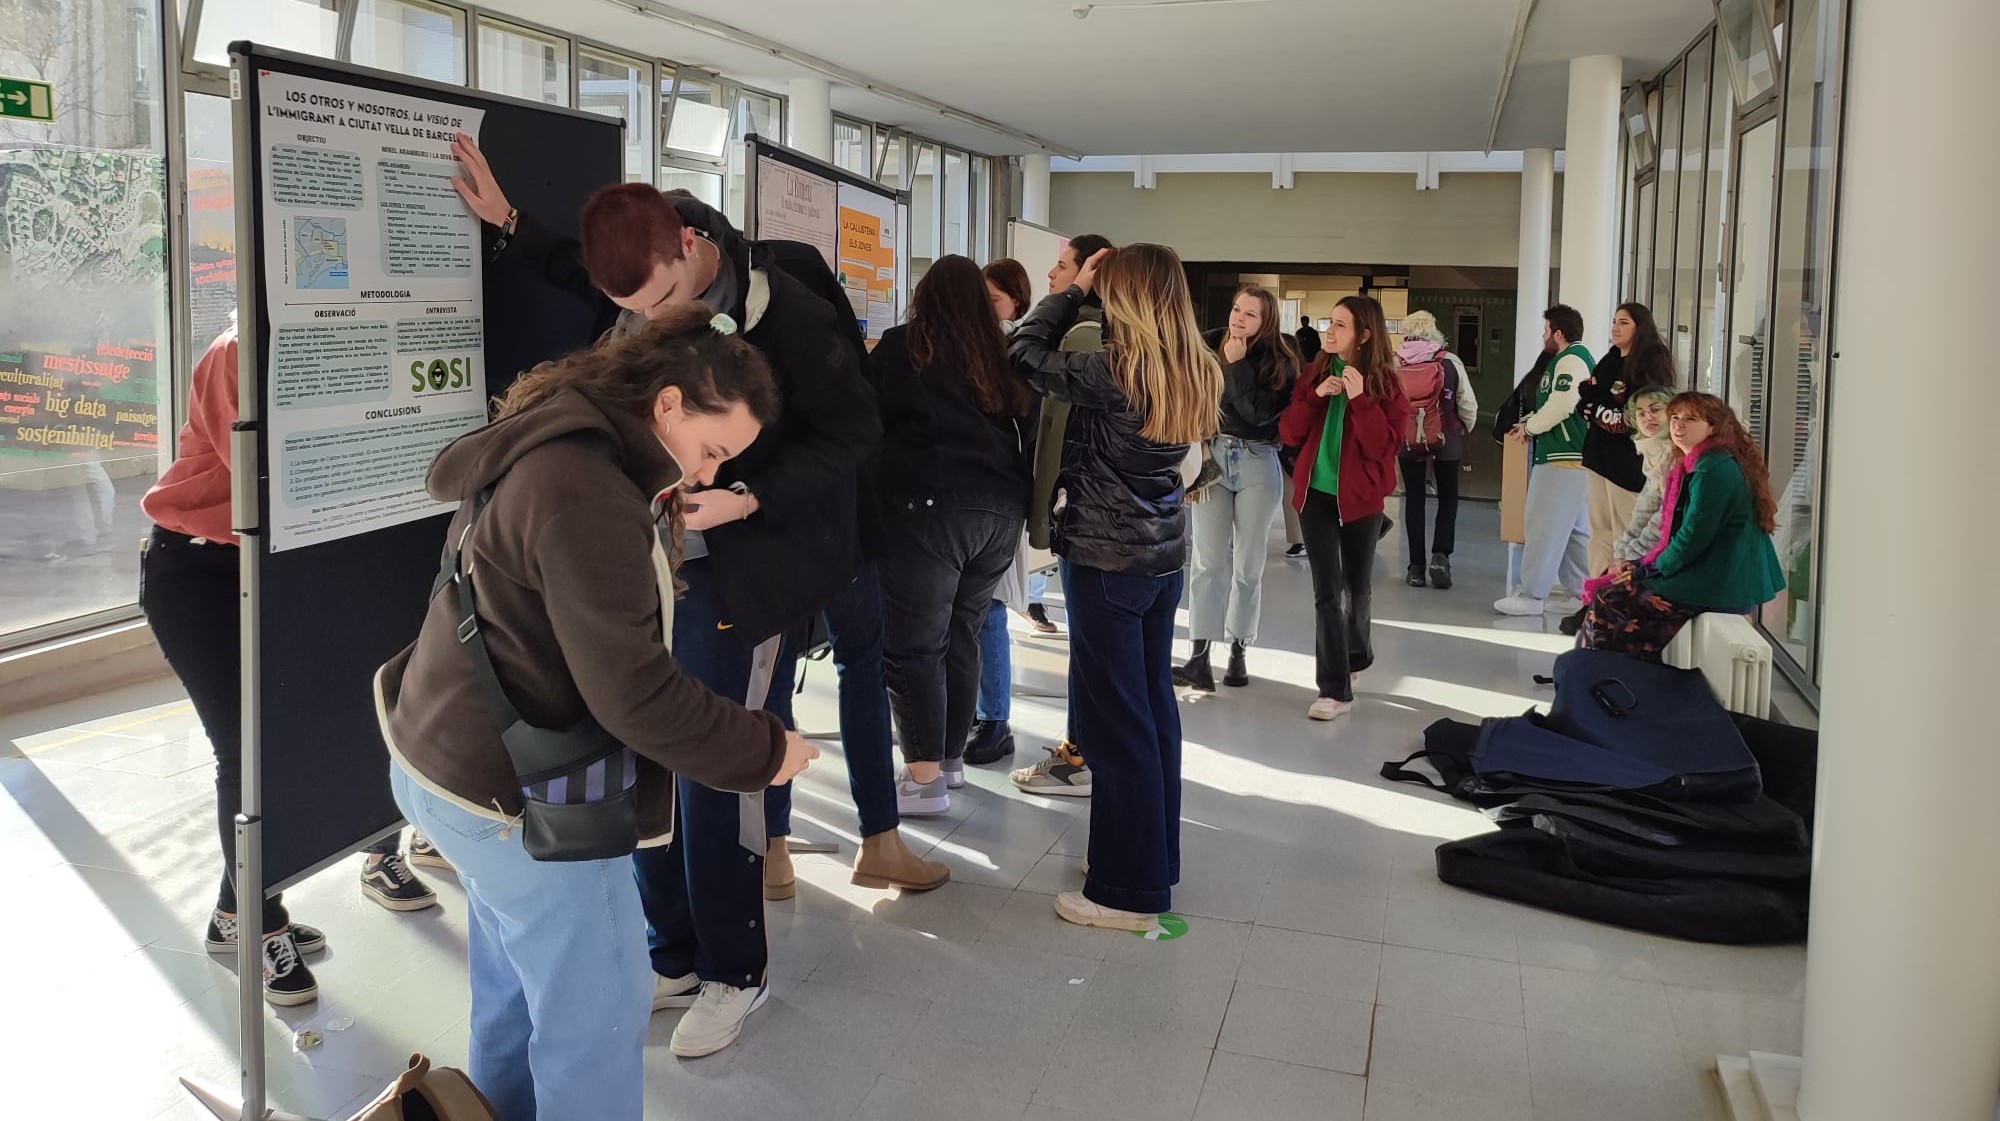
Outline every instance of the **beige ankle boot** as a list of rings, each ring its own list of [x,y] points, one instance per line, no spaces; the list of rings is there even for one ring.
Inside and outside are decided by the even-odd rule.
[[[950,877],[949,867],[939,862],[921,860],[910,850],[897,830],[891,830],[864,838],[850,882],[860,886],[879,888],[896,887],[918,891],[932,890],[946,883]]]
[[[793,898],[796,893],[796,878],[793,863],[789,852],[787,835],[769,836],[764,867],[764,897],[768,902]]]

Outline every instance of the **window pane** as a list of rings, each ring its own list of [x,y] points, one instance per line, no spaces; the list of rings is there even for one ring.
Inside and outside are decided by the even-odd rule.
[[[664,191],[683,189],[702,201],[719,210],[724,208],[722,175],[714,173],[695,172],[677,168],[663,167],[658,186]]]
[[[1703,226],[1707,219],[1701,208],[1707,179],[1702,173],[1707,151],[1708,104],[1710,49],[1706,42],[1688,54],[1684,107],[1684,127],[1680,148],[1679,205],[1674,297],[1671,306],[1659,307],[1656,318],[1668,335],[1682,385],[1692,384],[1698,328],[1699,283]]]
[[[331,58],[336,55],[338,22],[335,0],[205,0],[196,40],[196,59],[227,66],[229,43],[247,39],[262,45]],[[82,29],[66,28],[63,34],[86,34]]]
[[[1679,192],[1678,172],[1681,162],[1680,140],[1682,123],[1682,97],[1685,81],[1684,69],[1677,64],[1664,79],[1661,101],[1661,150],[1658,157],[1657,206],[1653,251],[1653,275],[1648,303],[1658,324],[1671,322]],[[1601,325],[1585,325],[1591,331],[1606,329]]]
[[[918,142],[913,145],[915,154],[909,188],[911,192],[911,251],[912,261],[911,280],[912,288],[921,279],[939,254],[939,233],[940,223],[938,166],[940,159],[938,148],[931,144]]]
[[[1697,369],[1688,370],[1688,383],[1711,393],[1720,393],[1729,352],[1726,325],[1726,307],[1720,302],[1726,267],[1727,225],[1724,215],[1735,112],[1732,99],[1727,95],[1726,80],[1719,64],[1711,79],[1711,116],[1707,141],[1704,234],[1701,264]]]
[[[1771,0],[1723,0],[1718,9],[1723,58],[1727,61],[1733,90],[1739,106],[1748,106],[1772,87],[1776,78],[1772,55],[1773,40],[1765,13]]]
[[[1739,152],[1738,184],[1732,219],[1735,254],[1731,285],[1729,402],[1755,439],[1762,439],[1768,383],[1769,333],[1767,300],[1770,277],[1770,236],[1774,202],[1773,181],[1777,144],[1777,122],[1768,120],[1744,135]]]
[[[225,329],[236,306],[235,204],[233,190],[233,126],[229,101],[223,97],[188,93],[185,104],[188,157],[188,210],[189,258],[183,280],[190,303],[191,345],[202,349]],[[187,388],[178,387],[184,401]]]
[[[408,0],[359,0],[350,58],[355,63],[435,81],[464,85],[466,81],[466,21],[463,12]]]
[[[900,189],[904,187],[904,155],[906,147],[905,138],[899,135],[877,132],[877,145],[881,152],[881,167],[880,182],[887,186]]]
[[[1658,182],[1648,182],[1639,188],[1634,231],[1634,281],[1630,295],[1633,301],[1650,306],[1652,302],[1654,221],[1658,194]]]
[[[570,105],[568,41],[484,19],[479,26],[478,47],[478,87],[487,91],[557,105]]]
[[[743,90],[737,101],[734,139],[742,139],[754,134],[766,140],[783,144],[785,138],[782,123],[782,101],[777,97],[749,90]]]
[[[696,77],[675,77],[662,79],[663,96],[677,91],[678,95],[673,102],[664,145],[672,152],[717,163],[723,162],[733,120],[730,109],[719,104],[719,90],[712,82]]]
[[[943,206],[944,239],[942,244],[946,253],[967,254],[969,233],[967,226],[969,194],[969,179],[966,155],[960,151],[946,150],[944,155]]]
[[[872,174],[872,152],[868,128],[860,123],[835,117],[833,143],[833,161],[837,166],[866,178]]]
[[[991,230],[993,161],[985,157],[974,157],[972,161],[972,232],[970,253],[982,264],[992,261]]]
[[[652,145],[652,81],[650,64],[581,47],[579,51],[579,108],[625,121],[625,176],[628,181],[650,180],[654,161]]]
[[[157,7],[54,4],[0,8],[6,72],[51,83],[56,117],[51,123],[0,121],[0,344],[0,390],[10,403],[0,418],[0,588],[0,646],[22,638],[23,632],[136,603],[138,545],[149,527],[138,503],[159,472],[161,396],[170,391],[169,321]]]
[[[1783,172],[1781,176],[1775,300],[1765,450],[1773,488],[1779,495],[1775,541],[1786,575],[1787,591],[1763,610],[1764,626],[1803,667],[1817,676],[1814,639],[1819,566],[1817,551],[1825,376],[1824,322],[1831,295],[1830,242],[1836,167],[1833,158],[1841,50],[1839,40],[1845,17],[1838,0],[1794,0],[1790,9]]]

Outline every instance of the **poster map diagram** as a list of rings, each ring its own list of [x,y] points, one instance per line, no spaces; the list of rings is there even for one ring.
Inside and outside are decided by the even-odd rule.
[[[348,286],[348,238],[346,220],[341,218],[302,218],[295,230],[295,287],[302,291],[325,290],[346,290]]]

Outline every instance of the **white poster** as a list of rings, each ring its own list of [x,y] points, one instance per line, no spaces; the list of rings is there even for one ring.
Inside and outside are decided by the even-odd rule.
[[[829,269],[837,270],[838,222],[836,212],[836,189],[834,181],[760,155],[758,162],[757,214],[755,229],[757,238],[794,240],[814,246],[826,259]]]
[[[271,331],[263,424],[272,479],[264,526],[272,552],[327,542],[444,513],[452,507],[432,501],[423,489],[426,470],[442,445],[485,422],[480,223],[453,191],[452,139],[460,131],[478,137],[483,110],[260,70],[265,304]]]

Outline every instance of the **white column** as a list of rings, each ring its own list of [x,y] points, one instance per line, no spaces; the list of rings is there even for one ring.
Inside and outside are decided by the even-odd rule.
[[[1051,157],[1044,152],[1023,156],[1023,196],[1020,201],[1019,215],[1022,220],[1044,226],[1050,225],[1051,169]]]
[[[1517,360],[1509,381],[1518,381],[1531,368],[1541,349],[1542,314],[1551,304],[1549,296],[1554,180],[1554,151],[1542,148],[1523,151],[1515,337]]]
[[[831,162],[833,155],[833,129],[831,103],[831,83],[825,79],[799,78],[790,81],[787,117],[787,145],[803,154]]]
[[[1622,86],[1622,60],[1614,56],[1588,56],[1570,61],[1564,176],[1563,231],[1559,285],[1561,301],[1582,313],[1586,343],[1595,354],[1609,345],[1608,331],[1615,304],[1617,251],[1619,109]]]
[[[1913,545],[1926,557],[1992,557],[2000,542],[1991,513],[1989,426],[1977,403],[1990,392],[1982,362],[1927,364],[1920,394],[1896,371],[1908,369],[1913,325],[1990,323],[1990,247],[2000,243],[2000,220],[1990,194],[2000,163],[1991,145],[1963,143],[1963,113],[1982,98],[1992,43],[2000,42],[2000,6],[1989,0],[1852,0],[1841,151],[1837,293],[1831,327],[1835,384],[1828,437],[1821,738],[1800,1118],[1810,1121],[1992,1121],[2000,1072],[2000,837],[1992,807],[2000,775],[1992,718],[1992,639],[2000,620],[1992,590],[1949,580],[1910,580]]]

